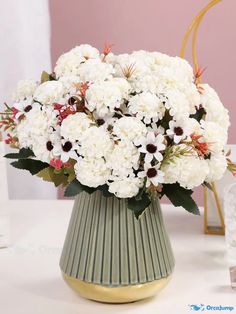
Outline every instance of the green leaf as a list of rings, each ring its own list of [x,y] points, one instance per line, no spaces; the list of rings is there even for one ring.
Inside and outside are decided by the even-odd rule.
[[[197,109],[195,114],[190,115],[190,118],[194,118],[195,119],[199,122],[201,121],[206,113],[205,109],[203,107],[199,107],[201,108]]]
[[[46,168],[49,166],[48,163],[42,162],[38,160],[28,159],[21,159],[17,161],[11,163],[12,166],[18,169],[27,170],[33,175],[37,174],[37,173]]]
[[[90,194],[92,194],[95,190],[95,189],[81,184],[77,179],[74,179],[67,187],[65,191],[64,196],[69,197],[74,196],[84,191]]]
[[[55,77],[51,74],[50,74],[45,71],[43,71],[41,75],[41,84],[45,82],[55,80]]]
[[[45,71],[43,71],[41,75],[41,84],[45,82],[50,80],[50,75]]]
[[[139,194],[138,198],[136,197],[135,197],[128,199],[128,208],[132,210],[134,213],[136,218],[138,219],[139,217],[150,204],[151,202],[149,195],[145,192],[142,192],[141,198]]]
[[[42,170],[38,173],[37,172],[37,176],[43,179],[44,181],[53,182],[56,187],[57,187],[61,185],[66,186],[68,182],[68,176],[63,173],[64,172],[56,173],[55,174],[55,170],[53,167],[49,167]]]
[[[98,187],[98,191],[99,190],[103,192],[103,196],[106,197],[110,197],[115,195],[111,193],[110,193],[108,189],[108,185],[106,184],[103,185]]]
[[[77,179],[74,179],[67,187],[64,193],[64,196],[69,197],[74,196],[82,192],[83,191],[83,187]]]
[[[25,159],[29,157],[33,157],[35,156],[32,150],[28,148],[21,148],[18,153],[10,153],[5,155],[4,157],[10,159]]]
[[[189,212],[195,214],[195,215],[199,215],[200,213],[199,209],[197,205],[191,196],[193,192],[192,190],[189,190],[182,187],[177,183],[175,184],[164,184],[163,186],[162,195],[164,195],[165,194],[175,207],[176,206],[181,206]]]

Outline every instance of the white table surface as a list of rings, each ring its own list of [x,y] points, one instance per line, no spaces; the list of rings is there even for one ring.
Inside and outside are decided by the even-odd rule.
[[[203,235],[203,218],[186,213],[182,208],[175,208],[169,205],[163,205],[163,211],[176,259],[176,267],[171,281],[159,295],[151,299],[130,304],[118,305],[107,305],[83,299],[74,293],[62,280],[58,263],[73,203],[72,201],[13,201],[9,202],[11,218],[11,244],[8,248],[0,249],[0,314],[71,314],[78,313],[87,314],[94,313],[98,314],[117,313],[146,313],[169,313],[190,313],[189,304],[201,304],[216,306],[234,306],[234,310],[229,313],[236,313],[236,291],[231,289],[223,236]],[[214,313],[227,313],[222,311],[208,311]]]

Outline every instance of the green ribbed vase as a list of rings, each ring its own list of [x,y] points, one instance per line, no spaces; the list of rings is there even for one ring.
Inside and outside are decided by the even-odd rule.
[[[104,197],[100,191],[97,191],[92,194],[82,193],[76,197],[60,261],[60,265],[63,275],[76,283],[89,284],[79,292],[86,297],[100,301],[109,301],[109,300],[91,296],[82,292],[89,287],[95,287],[110,288],[113,294],[117,291],[122,291],[122,289],[114,289],[119,288],[132,287],[136,288],[141,285],[148,287],[147,283],[152,283],[165,278],[169,277],[173,270],[174,264],[174,259],[168,236],[165,229],[159,201],[153,201],[137,221],[132,211],[127,208],[127,200],[114,197]],[[110,302],[117,302],[115,299]]]

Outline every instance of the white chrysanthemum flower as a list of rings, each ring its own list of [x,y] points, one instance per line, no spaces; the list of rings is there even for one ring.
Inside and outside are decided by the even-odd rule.
[[[138,150],[132,143],[133,142],[125,141],[119,141],[116,145],[115,144],[112,152],[111,152],[107,159],[107,164],[109,168],[113,170],[113,174],[115,175],[124,176],[128,176],[126,175],[133,172],[132,168],[133,169],[138,169],[139,163],[140,154]]]
[[[17,102],[24,100],[29,97],[32,99],[32,97],[36,88],[37,88],[38,84],[36,81],[32,80],[22,80],[18,82],[15,90],[13,94],[13,100]]]
[[[198,157],[196,153],[192,155],[188,155],[176,156],[172,158],[169,162],[164,162],[161,167],[161,169],[165,175],[165,179],[164,183],[168,184],[172,184],[178,182],[182,187],[187,189],[191,189],[200,185],[205,181],[207,176],[209,172],[209,169],[207,161]],[[182,144],[181,146],[182,148],[187,147]],[[176,150],[179,146],[176,146]]]
[[[146,187],[149,187],[152,183],[154,186],[158,186],[159,184],[164,182],[164,172],[159,169],[160,167],[160,165],[158,164],[154,166],[148,163],[145,163],[144,166],[144,171],[139,172],[138,175],[141,178],[146,178]]]
[[[33,142],[32,149],[36,158],[36,159],[40,160],[44,162],[50,163],[50,160],[57,156],[57,153],[60,148],[60,137],[59,133],[57,128],[57,130],[44,136],[41,136],[37,137],[36,141]]]
[[[145,92],[136,95],[132,97],[131,96],[128,106],[130,112],[140,119],[144,119],[144,122],[147,124],[151,123],[151,121],[156,121],[163,118],[165,110],[165,108],[161,99],[154,94],[153,94],[149,92]]]
[[[56,63],[56,66],[54,70],[58,78],[63,76],[74,75],[78,77],[81,64],[85,62],[90,59],[99,59],[99,51],[95,48],[89,45],[81,45],[76,47],[64,54],[60,56]]]
[[[135,177],[129,177],[123,178],[117,177],[113,177],[113,181],[109,183],[108,182],[109,188],[109,192],[114,194],[116,197],[123,198],[130,198],[135,196],[138,194],[139,190],[142,185],[142,179]]]
[[[106,183],[111,173],[111,172],[107,167],[105,162],[103,158],[83,158],[85,159],[80,158],[74,167],[76,175],[77,180],[82,184],[87,186],[96,188],[97,187]]]
[[[85,113],[79,112],[78,113],[72,114],[67,117],[62,121],[61,128],[61,136],[65,139],[71,141],[71,142],[80,141],[83,134],[89,127],[91,125],[92,121]]]
[[[178,121],[172,120],[169,123],[169,129],[167,129],[166,133],[169,137],[173,138],[174,142],[174,143],[178,144],[180,141],[185,139],[190,135],[192,130],[189,128],[188,119],[179,119]]]
[[[89,60],[82,64],[81,65],[79,71],[78,71],[80,79],[82,82],[86,82],[95,83],[104,81],[112,78],[112,75],[114,72],[113,66],[107,63],[103,62],[99,59],[89,59]]]
[[[92,84],[87,91],[86,96],[87,101],[88,103],[86,104],[87,108],[91,111],[96,110],[98,115],[102,118],[110,112],[114,112],[115,108],[119,108],[121,105],[123,98],[123,96],[120,88],[116,82],[112,80],[108,81],[106,81],[99,83]]]
[[[229,116],[228,111],[223,105],[214,89],[212,88],[207,84],[200,84],[199,86],[201,89],[201,103],[204,108],[206,111],[206,115],[205,120],[210,122],[214,122],[218,124],[220,127],[224,128],[226,132],[228,131],[228,127],[230,126]]]
[[[124,140],[134,141],[139,138],[145,136],[147,132],[146,126],[138,119],[134,117],[123,117],[115,121],[113,128],[113,132],[117,137],[118,138]]]
[[[38,138],[47,138],[49,133],[50,135],[56,127],[57,123],[56,113],[52,109],[51,107],[42,107],[37,104],[32,104],[32,108],[29,112],[25,113],[25,118],[17,125],[16,130],[17,135],[19,142],[20,147],[27,147],[32,148],[33,145],[37,144]]]
[[[225,155],[221,153],[217,154],[211,154],[211,155],[210,159],[207,159],[207,161],[209,168],[209,173],[206,179],[207,182],[213,182],[221,179],[223,176],[227,168],[227,160]]]
[[[147,137],[142,140],[140,144],[143,145],[139,148],[138,149],[140,152],[145,154],[145,162],[147,163],[151,163],[154,157],[158,162],[162,161],[163,157],[163,156],[160,152],[164,150],[166,146],[165,147],[164,140],[164,136],[160,134],[156,135],[155,134],[154,132],[148,132]]]
[[[113,147],[113,143],[110,138],[109,133],[104,128],[95,126],[93,127],[88,128],[90,129],[85,130],[79,142],[81,147],[80,146],[79,152],[81,155],[86,157],[101,158],[101,157],[108,158],[108,156],[111,152]]]
[[[33,97],[35,101],[37,101],[44,105],[50,105],[57,102],[60,102],[65,92],[65,91],[64,87],[62,83],[58,81],[47,81],[38,86],[34,93]]]
[[[14,103],[12,107],[12,108],[16,109],[17,112],[15,113],[14,117],[16,120],[16,123],[18,123],[21,121],[17,121],[19,119],[23,117],[25,113],[29,112],[32,109],[33,105],[32,103],[31,105],[32,98],[30,101],[29,98],[24,100]]]
[[[208,144],[211,152],[216,153],[221,152],[224,148],[227,142],[227,133],[223,126],[218,125],[217,123],[213,122],[203,121],[202,119],[201,123],[202,129],[203,127],[203,133],[202,131],[204,141]]]
[[[66,162],[70,159],[78,160],[79,158],[78,154],[79,144],[76,142],[72,142],[68,140],[62,139],[61,138],[61,143],[54,148],[53,152],[55,156],[60,157],[61,161],[65,163]]]

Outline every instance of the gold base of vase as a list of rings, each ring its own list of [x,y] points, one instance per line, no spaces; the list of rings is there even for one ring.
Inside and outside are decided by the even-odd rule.
[[[109,303],[128,303],[133,302],[154,296],[156,294],[165,287],[170,280],[171,276],[150,282],[142,284],[136,285],[132,285],[121,287],[108,287],[96,284],[88,283],[74,278],[67,275],[62,272],[63,277],[67,284],[76,292],[82,297],[100,302]]]

